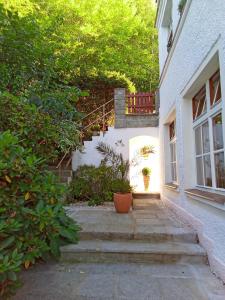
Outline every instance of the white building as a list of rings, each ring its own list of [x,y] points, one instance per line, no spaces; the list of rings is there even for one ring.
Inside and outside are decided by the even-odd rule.
[[[159,85],[160,99],[160,120],[159,124],[161,156],[161,196],[164,201],[183,218],[192,224],[198,232],[201,243],[207,251],[211,267],[225,282],[225,148],[225,4],[224,0],[187,0],[182,13],[178,11],[180,0],[158,0],[158,10],[156,24],[159,34],[160,81]]]

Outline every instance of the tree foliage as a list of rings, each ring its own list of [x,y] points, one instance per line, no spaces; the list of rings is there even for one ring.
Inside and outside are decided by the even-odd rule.
[[[73,85],[85,88],[90,88],[101,82],[111,85],[122,85],[131,89],[134,85],[138,90],[146,90],[153,89],[157,86],[158,72],[157,47],[157,36],[154,28],[155,6],[154,1],[144,0],[50,0],[46,1],[36,0],[23,0],[19,1],[7,0],[1,0],[2,4],[0,12],[0,33],[1,37],[0,44],[0,59],[2,63],[0,70],[0,87],[22,92],[26,94],[35,90],[41,93],[49,89],[57,89],[59,85],[64,86]]]

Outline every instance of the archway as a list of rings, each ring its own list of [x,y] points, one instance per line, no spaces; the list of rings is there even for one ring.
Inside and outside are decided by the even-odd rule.
[[[153,192],[159,192],[160,188],[160,181],[159,158],[159,142],[158,138],[150,136],[145,135],[141,136],[132,137],[129,141],[129,159],[131,164],[130,171],[130,183],[134,186],[135,192],[145,192],[149,193]],[[149,187],[147,190],[144,185],[144,181],[142,173],[142,168],[149,168],[151,171]],[[149,146],[154,148],[154,153],[149,153]]]

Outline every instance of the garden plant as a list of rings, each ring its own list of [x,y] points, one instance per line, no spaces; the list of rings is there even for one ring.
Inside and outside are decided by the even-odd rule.
[[[58,183],[56,177],[51,173],[44,170],[44,160],[33,153],[31,149],[27,149],[21,146],[18,137],[12,134],[8,131],[0,134],[0,209],[1,213],[0,218],[0,295],[2,296],[12,292],[18,285],[18,274],[23,268],[27,269],[40,259],[45,259],[52,255],[57,259],[59,256],[59,247],[69,242],[77,242],[77,233],[79,228],[66,214],[64,210],[62,201],[64,193],[64,187]]]

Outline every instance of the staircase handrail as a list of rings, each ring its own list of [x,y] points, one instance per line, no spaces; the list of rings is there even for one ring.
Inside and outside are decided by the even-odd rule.
[[[104,135],[105,127],[105,117],[113,111],[115,109],[110,110],[109,112],[105,113],[105,106],[113,101],[114,101],[114,99],[110,99],[110,100],[104,103],[100,106],[95,109],[83,117],[78,120],[81,121],[85,119],[89,116],[93,114],[95,112],[101,109],[102,107],[103,111],[103,115],[98,118],[91,123],[84,127],[81,131],[81,136],[84,131],[94,124],[100,120],[103,120],[103,133]],[[56,167],[58,169],[62,164],[64,160],[69,153],[69,149],[64,155]],[[68,161],[66,165],[67,166],[68,166],[72,159],[72,156],[71,156]]]
[[[87,129],[92,125],[99,121],[100,120],[101,120],[106,116],[112,112],[113,112],[114,109],[111,110],[98,118],[91,123],[84,127],[81,131],[81,132],[86,130]]]
[[[100,106],[95,109],[80,119],[80,121],[83,120],[94,113],[95,112],[99,110],[105,106],[113,101],[114,101],[114,99],[110,99],[110,100],[104,103]]]

